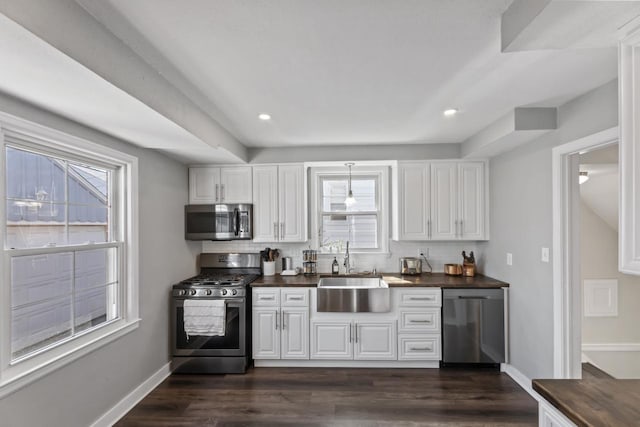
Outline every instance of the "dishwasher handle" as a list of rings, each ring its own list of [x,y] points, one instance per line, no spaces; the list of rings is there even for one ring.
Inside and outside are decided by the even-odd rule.
[[[477,300],[475,299],[482,300],[486,300],[491,298],[488,296],[466,296],[460,295],[459,294],[458,299]]]

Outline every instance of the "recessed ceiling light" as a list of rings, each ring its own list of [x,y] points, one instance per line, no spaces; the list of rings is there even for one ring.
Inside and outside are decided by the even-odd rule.
[[[458,111],[458,109],[452,108],[453,109],[448,109],[443,112],[445,116],[450,117],[455,115]]]
[[[265,113],[260,113],[258,116],[259,119],[265,121],[267,121],[271,119],[271,116],[269,114]]]

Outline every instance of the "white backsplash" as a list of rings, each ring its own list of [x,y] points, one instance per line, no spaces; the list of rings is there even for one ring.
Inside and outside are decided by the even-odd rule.
[[[429,251],[427,257],[435,272],[442,272],[446,263],[462,263],[461,251],[474,251],[477,264],[481,267],[483,263],[482,255],[477,249],[483,244],[476,242],[398,242],[390,241],[390,247],[391,253],[384,255],[360,254],[351,254],[351,263],[355,271],[371,271],[374,267],[380,272],[399,272],[399,257],[417,257],[419,248]],[[258,253],[266,247],[277,248],[280,252],[280,257],[287,256],[292,257],[295,266],[302,267],[302,251],[310,247],[305,243],[257,243],[242,241],[234,241],[222,242],[204,241],[202,247],[203,252],[250,252]],[[344,271],[343,263],[344,253],[334,254],[318,255],[318,273],[330,273],[334,255],[340,264],[340,273]],[[281,263],[278,259],[276,272],[281,271]]]

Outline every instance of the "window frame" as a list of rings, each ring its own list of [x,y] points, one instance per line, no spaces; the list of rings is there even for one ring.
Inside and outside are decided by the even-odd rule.
[[[139,324],[138,231],[138,158],[115,149],[10,115],[0,112],[0,162],[2,172],[0,176],[0,196],[4,202],[0,212],[2,255],[2,283],[0,290],[0,398],[136,329]],[[104,248],[116,247],[118,252],[119,317],[32,353],[12,360],[11,347],[11,260],[13,256],[23,256],[33,254],[71,252]],[[7,217],[6,210],[6,146],[34,151],[41,154],[113,169],[112,187],[109,191],[112,198],[112,237],[109,242],[61,245],[55,247],[10,249],[5,246]]]
[[[376,191],[377,211],[371,211],[353,212],[349,211],[341,212],[335,214],[358,215],[367,215],[376,214],[378,218],[378,249],[350,248],[350,254],[368,254],[372,255],[389,254],[390,220],[390,201],[389,197],[390,191],[389,172],[390,166],[383,164],[363,164],[359,162],[352,167],[351,176],[356,178],[367,177],[376,179],[377,184]],[[348,179],[349,173],[347,167],[343,164],[326,166],[310,166],[311,195],[310,199],[311,225],[311,246],[319,250],[319,256],[335,256],[337,252],[320,252],[321,248],[322,228],[321,230],[322,217],[325,213],[322,209],[322,183],[324,179]]]

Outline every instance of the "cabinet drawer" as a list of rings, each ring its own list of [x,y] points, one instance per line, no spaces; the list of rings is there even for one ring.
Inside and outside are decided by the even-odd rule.
[[[441,307],[441,288],[429,289],[412,289],[399,289],[399,305],[402,307]]]
[[[424,310],[402,311],[400,313],[400,321],[399,326],[400,332],[415,332],[436,333],[440,333],[440,309],[434,308],[429,308]]]
[[[252,306],[276,307],[280,307],[280,288],[263,288],[259,289],[253,289],[252,300]]]
[[[434,335],[399,335],[399,353],[398,360],[441,360],[441,340],[440,335]]]
[[[282,288],[281,293],[281,303],[282,307],[309,307],[309,288]]]

